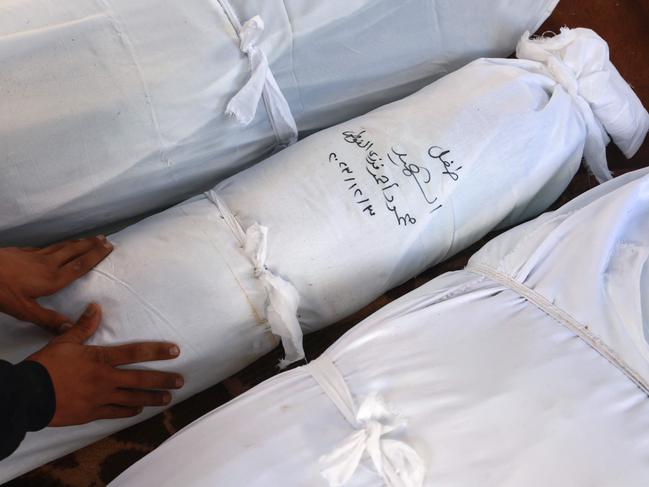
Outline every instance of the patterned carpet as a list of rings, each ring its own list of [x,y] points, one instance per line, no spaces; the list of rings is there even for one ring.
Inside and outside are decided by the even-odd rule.
[[[281,357],[281,351],[277,349],[234,376],[148,420],[55,461],[8,483],[6,487],[102,487],[181,428],[211,410],[221,405],[277,373],[276,365]],[[645,0],[563,0],[553,15],[539,31],[556,31],[563,25],[591,27],[610,42],[612,59],[622,74],[633,86],[645,105],[649,107],[649,3]],[[448,261],[437,266],[384,295],[352,316],[326,329],[305,337],[305,348],[308,359],[313,359],[355,324],[391,301],[445,272],[463,268],[470,256],[496,233],[491,235]],[[625,160],[616,148],[610,146],[608,151],[610,164],[616,175],[649,165],[649,143],[645,142],[639,154],[630,161]],[[552,207],[556,208],[597,184],[594,179],[582,169],[565,192]]]

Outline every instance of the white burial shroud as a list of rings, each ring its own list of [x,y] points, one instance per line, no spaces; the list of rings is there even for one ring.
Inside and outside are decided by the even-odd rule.
[[[484,487],[611,486],[644,487],[649,481],[649,215],[649,168],[616,178],[584,194],[559,209],[513,229],[488,243],[472,257],[466,270],[444,274],[380,310],[349,331],[314,362],[268,380],[191,424],[118,477],[110,486],[295,486]],[[351,404],[375,404],[379,397],[388,409],[374,408],[359,421],[347,414]],[[402,424],[393,429],[395,418]]]
[[[169,206],[199,193],[293,141],[297,135],[333,125],[410,94],[479,56],[507,56],[524,30],[535,31],[551,12],[558,0],[413,0],[406,2],[383,0],[69,0],[55,5],[43,0],[3,0],[0,25],[0,244],[36,245]]]
[[[302,333],[314,331],[349,315],[393,287],[468,246],[493,229],[529,219],[547,208],[564,191],[586,152],[589,164],[606,177],[600,164],[609,130],[626,153],[633,153],[646,134],[649,115],[609,62],[605,42],[590,30],[576,29],[551,40],[522,40],[519,47],[549,53],[545,61],[490,59],[476,61],[405,99],[313,135],[257,165],[222,182],[209,192],[140,222],[110,237],[116,250],[84,278],[43,303],[75,318],[90,301],[102,304],[105,319],[91,344],[114,344],[144,340],[167,340],[180,344],[182,355],[172,362],[142,365],[184,373],[187,385],[173,399],[179,401],[232,375],[282,342],[287,356],[284,364],[302,358]],[[3,463],[0,477],[13,476],[161,411],[152,408],[135,418],[94,423],[78,427],[48,429],[28,435],[16,453]],[[17,362],[45,344],[50,337],[32,325],[4,319],[0,323],[0,357]],[[559,63],[572,71],[577,87],[572,96],[547,67]],[[580,78],[598,87],[582,94]],[[601,109],[613,99],[615,111]]]

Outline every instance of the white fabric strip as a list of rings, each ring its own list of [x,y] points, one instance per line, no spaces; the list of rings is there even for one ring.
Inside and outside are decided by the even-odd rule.
[[[563,27],[559,35],[551,37],[540,37],[530,38],[530,33],[526,32],[517,45],[516,54],[519,59],[528,59],[542,63],[550,76],[570,94],[583,118],[587,130],[584,151],[584,158],[588,166],[599,182],[611,179],[611,174],[607,166],[606,149],[610,134],[616,144],[628,158],[633,156],[639,148],[649,127],[649,115],[637,96],[609,60],[608,44],[592,30],[583,28],[571,29]]]
[[[290,364],[305,357],[302,340],[303,336],[300,324],[297,318],[297,312],[299,304],[299,293],[292,284],[269,271],[266,266],[268,229],[255,222],[245,232],[227,205],[218,195],[215,191],[211,190],[205,194],[215,205],[241,247],[254,266],[254,276],[261,281],[268,296],[266,311],[266,318],[273,334],[280,337],[285,351],[285,358],[280,361],[280,368],[284,368]]]
[[[261,99],[263,98],[266,110],[279,147],[285,147],[296,142],[298,134],[296,123],[290,109],[288,102],[282,93],[273,75],[266,54],[257,46],[264,29],[264,23],[261,17],[257,15],[247,21],[242,25],[235,12],[228,0],[218,0],[230,22],[239,36],[241,51],[248,56],[251,74],[249,80],[229,102],[226,108],[226,114],[233,116],[243,125],[249,125],[254,118]]]
[[[365,453],[369,456],[375,469],[388,487],[419,487],[423,485],[425,474],[425,467],[423,461],[416,451],[402,441],[382,437],[402,426],[403,422],[388,407],[379,395],[368,396],[357,409],[343,376],[326,354],[322,354],[319,358],[311,362],[307,367],[313,377],[336,406],[342,415],[356,431],[343,440],[331,453],[322,456],[319,460],[322,474],[332,487],[345,485],[351,478],[358,467]]]
[[[465,270],[484,276],[513,291],[521,296],[573,332],[610,362],[619,369],[645,393],[649,395],[649,386],[636,371],[621,358],[597,336],[568,313],[557,307],[543,296],[512,278],[486,265],[468,263]]]

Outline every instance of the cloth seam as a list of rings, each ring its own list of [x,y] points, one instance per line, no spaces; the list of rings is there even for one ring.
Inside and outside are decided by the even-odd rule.
[[[295,70],[294,54],[295,48],[295,37],[294,30],[289,11],[285,0],[281,0],[281,2],[285,12],[289,28],[289,32],[291,37],[291,72],[298,96],[298,100],[300,103],[300,108],[303,113],[305,108],[300,87]]]
[[[99,3],[105,8],[105,12],[112,22],[112,26],[115,32],[126,47],[132,59],[137,72],[140,83],[145,93],[146,102],[149,108],[149,112],[152,120],[160,147],[160,158],[167,166],[171,166],[172,163],[168,156],[169,149],[161,130],[158,116],[154,106],[153,99],[148,84],[145,79],[133,45],[121,21],[116,14],[107,0],[99,0]]]
[[[265,328],[266,332],[270,331],[267,319],[256,308],[251,297],[244,288],[242,283],[237,275],[224,257],[217,245],[212,243],[212,239],[202,227],[198,225],[202,232],[208,239],[212,245],[211,246],[215,249],[230,272],[232,276],[237,283],[238,286],[244,295],[246,300],[250,307],[252,316],[256,324]],[[187,216],[193,219],[193,215],[191,215],[180,206],[181,211]]]
[[[483,264],[470,264],[464,270],[482,275],[500,284],[519,295],[560,324],[574,333],[587,344],[620,370],[637,386],[645,393],[649,395],[649,386],[637,372],[629,365],[613,350],[596,335],[567,312],[555,305],[542,295],[507,275],[500,272],[494,268]]]

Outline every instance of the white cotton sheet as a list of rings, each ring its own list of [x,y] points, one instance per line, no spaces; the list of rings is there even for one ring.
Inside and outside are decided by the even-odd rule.
[[[226,107],[251,76],[250,68],[265,57],[301,132],[307,133],[344,121],[409,94],[480,56],[507,56],[524,30],[536,30],[556,5],[557,0],[412,0],[397,2],[390,0],[229,0],[67,0],[64,5],[43,0],[4,0],[0,8],[0,213],[0,244],[36,245],[100,227],[174,204],[213,186],[217,182],[271,154],[286,137],[275,137],[282,127],[270,125],[264,99],[247,127],[226,115]],[[259,15],[264,25],[253,58],[243,53],[235,27],[224,9],[228,4],[241,24]]]
[[[189,425],[118,477],[110,486],[304,486],[344,486],[543,487],[553,486],[642,487],[649,481],[649,365],[647,337],[638,333],[647,322],[646,307],[637,306],[649,287],[649,168],[617,178],[586,193],[557,210],[511,230],[486,244],[470,261],[466,270],[445,274],[388,305],[356,326],[314,361],[347,400],[339,402],[309,365],[276,376]],[[389,441],[413,448],[426,470],[424,480],[409,475],[413,470],[406,462],[395,479],[379,475],[373,457],[365,455],[358,466],[350,453],[338,457],[334,476],[330,459],[354,438],[372,445],[369,435],[381,425],[388,426],[396,414],[404,425],[381,436],[381,458],[386,466],[402,457],[386,446]],[[380,396],[390,410],[370,416],[375,420],[354,425],[343,413],[353,401],[359,404]],[[562,313],[580,327],[576,331],[558,315]],[[580,338],[586,332],[594,341]],[[488,268],[497,279],[483,273]]]
[[[142,365],[181,372],[186,378],[184,390],[174,394],[174,403],[230,376],[283,341],[289,362],[301,357],[301,335],[322,328],[354,312],[393,287],[468,246],[496,227],[514,224],[537,215],[561,194],[578,168],[590,135],[579,92],[570,95],[552,76],[545,63],[527,60],[480,59],[402,100],[313,135],[261,163],[220,183],[205,196],[196,197],[112,235],[115,251],[84,278],[42,303],[75,317],[89,301],[99,302],[104,308],[104,323],[90,343],[114,344],[144,340],[168,340],[178,343],[183,354],[172,362]],[[59,429],[48,429],[30,435],[0,471],[5,477],[17,474],[159,412],[149,408],[137,418]],[[45,343],[47,336],[31,325],[4,319],[0,327],[0,357],[19,361]],[[624,84],[625,108],[616,116],[621,119],[647,113],[628,86]],[[606,43],[587,29],[565,34],[578,39],[582,49],[596,48]],[[620,87],[602,82],[601,97]],[[629,131],[646,133],[646,127],[629,124]],[[585,66],[576,66],[575,73],[588,71]]]

